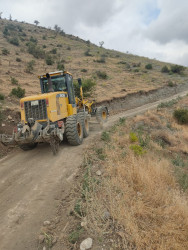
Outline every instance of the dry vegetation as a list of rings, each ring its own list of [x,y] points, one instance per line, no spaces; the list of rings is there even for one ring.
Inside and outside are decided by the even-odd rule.
[[[170,106],[166,102],[166,107],[160,108],[160,104],[158,109],[126,120],[121,118],[119,122],[107,131],[103,132],[100,139],[97,140],[88,151],[85,158],[85,162],[83,166],[83,175],[81,178],[79,192],[74,199],[74,205],[71,214],[68,219],[70,223],[67,229],[68,234],[67,241],[71,250],[71,245],[77,248],[81,239],[88,236],[94,239],[94,249],[136,249],[187,249],[188,241],[188,146],[188,129],[187,125],[179,125],[173,117],[173,113],[175,109],[188,107],[188,97],[173,102]],[[79,226],[81,221],[84,222],[83,227]],[[96,173],[99,169],[102,175]],[[62,241],[65,242],[65,236]]]
[[[97,82],[96,90],[94,96],[97,101],[125,95],[127,93],[134,92],[140,90],[148,90],[170,84],[180,84],[187,81],[187,68],[184,72],[184,75],[164,73],[160,73],[165,64],[170,68],[170,64],[161,62],[154,60],[129,54],[101,48],[89,42],[73,36],[64,34],[48,29],[29,24],[10,21],[1,19],[0,24],[0,68],[1,74],[0,78],[1,94],[5,95],[5,105],[15,107],[16,100],[6,99],[10,93],[12,88],[16,85],[20,86],[26,90],[26,95],[32,95],[40,92],[39,82],[37,76],[46,72],[53,71],[62,68],[72,73],[75,79],[79,77],[86,78],[90,78]],[[146,65],[152,65],[152,69],[146,69]],[[33,45],[35,45],[36,49],[33,54]]]

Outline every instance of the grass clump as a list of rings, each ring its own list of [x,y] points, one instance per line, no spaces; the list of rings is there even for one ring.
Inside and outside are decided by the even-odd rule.
[[[0,100],[4,100],[5,98],[4,94],[0,93]]]
[[[16,78],[12,77],[11,78],[11,83],[14,85],[18,85],[18,80]]]
[[[175,110],[173,114],[174,118],[179,122],[177,123],[184,124],[188,124],[188,110],[186,109],[179,109]]]
[[[91,52],[90,54],[90,49],[87,49],[84,53],[85,56],[92,56]]]
[[[12,95],[19,98],[23,98],[25,95],[25,89],[22,89],[22,88],[18,86],[17,88],[13,88],[11,91],[10,95]]]
[[[98,78],[103,79],[107,79],[108,77],[106,72],[102,71],[97,71],[96,73],[98,77]]]
[[[53,65],[54,63],[54,61],[51,55],[47,55],[45,60],[47,65]]]
[[[110,140],[110,133],[106,131],[104,131],[101,136],[101,139],[106,142],[110,142],[111,138]]]
[[[157,108],[163,108],[170,107],[177,103],[179,101],[176,99],[172,99],[174,100],[171,100],[167,102],[163,102],[159,104]]]
[[[83,68],[85,69],[81,69],[81,72],[86,73],[87,71],[87,69]]]
[[[8,49],[4,48],[2,50],[2,55],[6,55],[10,54],[10,51]]]
[[[135,154],[136,155],[141,156],[147,152],[147,151],[142,148],[142,146],[138,145],[131,145],[130,147],[131,151],[132,149]]]
[[[104,55],[100,55],[102,56],[98,59],[96,60],[94,60],[94,62],[101,63],[106,63],[106,60]]]
[[[20,57],[19,59],[17,56],[16,60],[17,62],[21,62],[22,61]]]
[[[70,233],[69,238],[68,238],[70,243],[75,244],[79,239],[84,230],[81,226],[78,226],[77,229]]]
[[[130,132],[129,137],[131,142],[137,142],[138,141],[138,137],[137,136],[134,132]]]
[[[28,47],[28,52],[34,56],[35,58],[39,59],[39,58],[43,59],[45,56],[45,51],[43,49],[36,45],[36,43],[30,42],[26,44]]]
[[[13,37],[8,40],[9,42],[10,43],[16,46],[19,46],[19,39],[17,37]]]

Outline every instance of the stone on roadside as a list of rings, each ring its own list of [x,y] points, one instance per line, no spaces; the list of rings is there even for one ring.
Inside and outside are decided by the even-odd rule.
[[[1,126],[4,127],[6,126],[3,122]]]
[[[8,119],[11,120],[12,120],[12,118],[9,114]]]
[[[101,176],[102,173],[99,169],[96,173],[96,175]]]
[[[44,221],[43,224],[45,226],[50,225],[52,223],[49,221]]]
[[[83,241],[82,242],[80,245],[80,250],[84,250],[89,249],[92,247],[92,239],[90,238],[88,238]]]

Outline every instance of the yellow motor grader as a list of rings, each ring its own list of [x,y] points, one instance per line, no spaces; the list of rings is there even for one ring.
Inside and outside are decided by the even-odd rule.
[[[57,153],[60,142],[66,138],[71,145],[79,145],[83,142],[83,138],[89,136],[89,120],[91,116],[96,116],[97,121],[101,123],[107,121],[108,115],[108,110],[106,106],[95,107],[94,103],[84,99],[83,96],[82,83],[79,77],[78,82],[80,89],[80,98],[74,96],[73,77],[68,71],[57,71],[57,72],[47,73],[44,75],[39,76],[41,90],[41,94],[33,96],[30,96],[20,99],[21,122],[15,127],[11,136],[3,134],[0,135],[0,140],[4,145],[13,144],[19,145],[21,149],[26,150],[32,149],[36,147],[38,143],[45,142],[50,143],[53,153]]]

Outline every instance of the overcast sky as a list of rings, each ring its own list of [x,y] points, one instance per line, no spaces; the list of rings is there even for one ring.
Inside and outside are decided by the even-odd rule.
[[[11,0],[0,0],[0,12],[3,12],[2,18],[9,18],[11,13],[13,20],[24,21],[31,23],[35,20],[39,21],[41,26],[52,27],[56,24],[62,28],[66,33],[75,35],[99,45],[99,41],[104,41],[104,47],[134,54],[183,65],[188,66],[188,0],[98,0]]]

